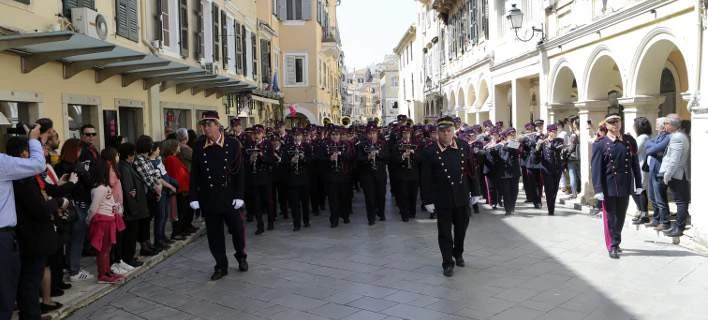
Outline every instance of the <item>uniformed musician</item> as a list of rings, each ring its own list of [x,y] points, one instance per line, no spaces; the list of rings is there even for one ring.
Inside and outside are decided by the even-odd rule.
[[[211,280],[217,280],[228,274],[228,260],[226,256],[224,229],[225,223],[232,234],[233,247],[236,251],[235,256],[239,265],[239,271],[248,271],[245,247],[245,232],[243,218],[239,211],[244,205],[245,180],[241,146],[238,141],[225,135],[220,129],[218,112],[212,111],[207,111],[202,114],[200,122],[204,135],[195,141],[190,182],[190,207],[194,210],[200,209],[205,220],[209,247],[210,251],[216,262]]]
[[[285,146],[285,162],[287,171],[286,176],[288,200],[293,220],[293,231],[300,231],[302,224],[305,228],[310,227],[309,206],[309,194],[310,168],[312,157],[312,150],[310,146],[303,141],[303,129],[294,129],[294,137],[293,142]]]
[[[437,214],[438,240],[442,258],[443,274],[448,277],[452,276],[454,266],[463,267],[465,263],[463,256],[465,235],[470,216],[469,207],[470,193],[468,183],[464,173],[465,159],[468,146],[461,140],[454,138],[453,133],[454,125],[451,117],[443,117],[437,120],[438,130],[438,141],[423,151],[421,166],[421,182],[424,192],[424,202],[426,210]],[[452,231],[454,225],[454,238]]]
[[[623,137],[621,131],[622,122],[619,114],[611,114],[604,120],[607,131],[606,135],[594,142],[592,147],[591,170],[592,181],[596,199],[600,201],[603,212],[603,218],[605,237],[605,243],[611,259],[619,259],[619,247],[621,240],[621,234],[631,193],[642,193],[642,181],[637,156],[632,152],[630,144]]]
[[[273,189],[271,202],[274,207],[273,209],[275,213],[279,207],[281,215],[285,221],[289,218],[288,211],[288,186],[286,178],[287,176],[287,157],[284,145],[289,143],[292,138],[290,134],[287,135],[288,139],[285,139],[276,133],[270,139],[275,160],[272,171],[273,183]]]
[[[526,165],[528,175],[527,178],[529,193],[525,196],[533,202],[534,208],[538,209],[541,208],[543,187],[542,182],[542,176],[540,164],[540,159],[538,159],[538,154],[535,152],[537,141],[543,138],[543,129],[544,121],[540,119],[534,121],[536,132],[527,135],[522,139],[525,149],[529,151],[528,155]]]
[[[360,142],[357,149],[357,156],[361,186],[364,191],[367,215],[369,225],[374,225],[376,221],[377,216],[381,222],[385,220],[385,200],[387,180],[386,165],[388,158],[388,151],[383,140],[379,139],[379,129],[374,126],[369,126],[366,131],[367,137],[364,141]],[[397,172],[398,168],[393,171]]]
[[[510,127],[504,130],[501,135],[504,140],[495,147],[489,151],[499,165],[496,167],[499,171],[498,175],[500,190],[500,194],[503,199],[503,204],[506,215],[511,215],[515,213],[515,208],[519,190],[519,178],[521,174],[520,163],[521,145],[516,139],[516,130]]]
[[[330,139],[324,143],[319,156],[327,165],[325,169],[327,198],[328,198],[330,213],[330,227],[334,228],[338,227],[340,217],[345,224],[351,221],[344,208],[345,198],[351,191],[351,166],[350,161],[353,156],[353,152],[348,144],[341,140],[342,129],[333,126],[330,133]]]
[[[399,208],[402,221],[406,222],[410,219],[414,219],[417,211],[416,203],[418,195],[419,169],[419,153],[418,146],[411,140],[411,127],[405,126],[401,128],[401,136],[400,140],[397,144],[391,157],[392,161],[396,161],[398,165],[397,171],[397,177],[391,179],[396,180],[399,185],[400,198],[400,203]]]
[[[563,139],[557,137],[558,127],[554,124],[547,125],[547,134],[545,139],[538,141],[536,147],[536,157],[539,161],[547,204],[548,215],[554,215],[555,211],[555,203],[563,170],[563,165],[561,157],[562,150],[565,146]]]
[[[246,181],[248,198],[250,203],[247,210],[255,216],[257,223],[256,235],[261,235],[264,231],[264,227],[263,214],[267,215],[268,223],[268,230],[274,230],[275,212],[272,203],[272,192],[273,184],[272,171],[276,161],[271,145],[265,138],[265,128],[261,125],[255,125],[253,128],[253,140],[247,145],[244,152]]]

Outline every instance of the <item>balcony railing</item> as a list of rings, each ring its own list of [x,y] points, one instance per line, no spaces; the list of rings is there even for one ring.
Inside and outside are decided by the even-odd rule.
[[[325,42],[332,42],[341,43],[338,28],[330,27],[328,28],[323,28],[322,31],[322,41]]]

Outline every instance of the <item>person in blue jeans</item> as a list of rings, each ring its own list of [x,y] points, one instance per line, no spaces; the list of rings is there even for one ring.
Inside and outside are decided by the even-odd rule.
[[[677,221],[670,229],[665,231],[667,237],[678,237],[682,236],[685,229],[689,215],[688,209],[691,194],[690,189],[690,168],[688,164],[690,156],[690,142],[688,137],[684,132],[680,131],[681,125],[681,118],[676,114],[668,114],[664,122],[666,132],[670,133],[670,140],[665,153],[659,172],[662,177],[663,184],[667,185],[672,192],[677,208]]]
[[[154,169],[159,173],[161,177],[159,181],[163,187],[161,191],[159,200],[155,203],[156,209],[155,221],[153,226],[154,232],[154,247],[163,250],[167,250],[173,242],[167,238],[165,230],[169,214],[170,209],[168,200],[170,196],[176,192],[176,181],[167,175],[166,169],[162,161],[160,146],[161,142],[154,142],[152,149],[149,155],[149,160]]]
[[[656,120],[656,130],[660,132],[656,137],[647,141],[645,150],[647,158],[646,162],[649,172],[648,195],[653,208],[653,212],[652,221],[645,226],[652,227],[659,231],[668,230],[670,226],[669,219],[667,199],[667,186],[663,183],[662,178],[659,174],[659,170],[661,166],[662,160],[670,139],[670,135],[665,131],[663,123],[665,118],[662,117]]]

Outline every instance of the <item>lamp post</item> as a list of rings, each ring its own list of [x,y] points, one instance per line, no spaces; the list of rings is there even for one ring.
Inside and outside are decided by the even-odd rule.
[[[520,9],[516,7],[516,4],[512,4],[511,9],[507,13],[506,18],[510,21],[511,25],[514,30],[516,38],[523,42],[527,42],[533,39],[533,38],[537,31],[541,34],[541,38],[538,44],[544,43],[545,39],[545,35],[542,24],[541,28],[531,27],[532,33],[530,37],[526,39],[519,38],[518,30],[522,27],[523,23],[523,18],[524,14]]]

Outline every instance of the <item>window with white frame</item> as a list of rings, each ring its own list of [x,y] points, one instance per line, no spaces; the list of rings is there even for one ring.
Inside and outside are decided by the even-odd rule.
[[[285,86],[292,86],[296,87],[301,86],[307,86],[308,82],[307,71],[308,57],[306,53],[290,53],[285,55]]]

